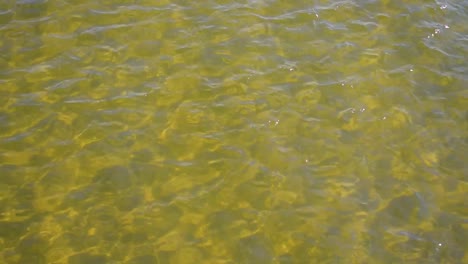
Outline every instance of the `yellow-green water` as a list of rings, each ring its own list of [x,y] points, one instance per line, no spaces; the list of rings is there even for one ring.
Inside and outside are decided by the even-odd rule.
[[[468,168],[466,164],[468,103],[466,51],[468,4],[466,0],[428,1],[389,1],[221,0],[194,1],[176,0],[142,1],[13,0],[0,3],[0,263],[417,263],[468,263],[468,214],[466,202]]]

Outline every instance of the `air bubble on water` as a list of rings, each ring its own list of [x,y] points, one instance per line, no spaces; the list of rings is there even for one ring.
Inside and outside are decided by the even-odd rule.
[[[268,123],[270,125],[277,126],[278,125],[280,120],[269,120]]]
[[[317,11],[314,9],[310,9],[312,10],[309,10],[308,14],[310,15],[314,14],[312,15],[316,15],[314,16],[318,18],[319,17]]]
[[[436,252],[439,252],[441,249],[443,245],[442,243],[437,243],[436,248],[435,247]]]

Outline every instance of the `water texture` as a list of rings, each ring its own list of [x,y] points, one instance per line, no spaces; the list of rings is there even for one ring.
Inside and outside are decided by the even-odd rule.
[[[182,0],[138,1],[20,0],[0,2],[0,263],[468,263],[467,157],[468,103],[466,50],[468,45],[468,1],[386,1],[225,0],[189,1]]]

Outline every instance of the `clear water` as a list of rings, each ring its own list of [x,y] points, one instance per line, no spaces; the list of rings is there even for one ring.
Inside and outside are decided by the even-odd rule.
[[[468,263],[468,214],[466,200],[468,168],[466,164],[468,120],[467,65],[466,61],[468,1],[314,1],[250,0],[188,1],[182,0],[138,1],[19,0],[0,3],[0,263]]]

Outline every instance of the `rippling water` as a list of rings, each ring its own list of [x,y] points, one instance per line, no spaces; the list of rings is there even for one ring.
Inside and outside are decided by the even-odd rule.
[[[137,1],[20,0],[0,2],[0,263],[468,263],[466,192],[468,169],[465,163],[467,150],[467,1],[309,1],[251,0],[187,1],[183,0]]]

